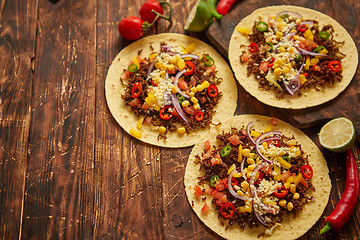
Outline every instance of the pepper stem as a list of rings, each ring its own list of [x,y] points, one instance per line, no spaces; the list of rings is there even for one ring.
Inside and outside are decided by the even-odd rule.
[[[165,1],[159,1],[160,5],[164,7],[165,6],[169,8],[169,15],[168,17],[163,15],[158,12],[154,10],[152,10],[152,14],[153,12],[156,16],[152,23],[145,21],[142,26],[142,30],[145,32],[149,30],[155,23],[159,18],[162,18],[169,21],[170,23],[171,24],[172,24],[171,13],[171,8],[169,3]]]
[[[326,222],[326,225],[320,230],[320,234],[323,234],[329,232],[333,229],[333,226],[330,224],[332,223]]]

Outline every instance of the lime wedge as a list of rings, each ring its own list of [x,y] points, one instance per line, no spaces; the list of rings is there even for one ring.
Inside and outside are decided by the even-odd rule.
[[[322,146],[327,149],[331,151],[339,153],[344,152],[352,147],[356,140],[356,132],[353,123],[348,119],[344,117],[339,117],[341,118],[336,118],[330,121],[324,125],[321,129],[319,133],[319,141]]]
[[[198,0],[195,4],[190,13],[185,23],[184,29],[187,31],[195,32],[199,32],[204,30],[213,22],[212,18],[212,14],[210,9],[206,3],[202,0]]]

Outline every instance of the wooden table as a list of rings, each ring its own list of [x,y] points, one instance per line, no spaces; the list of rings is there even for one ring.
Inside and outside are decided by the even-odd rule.
[[[2,75],[0,79],[0,238],[5,239],[160,239],[218,239],[217,235],[200,222],[187,202],[183,184],[184,169],[191,148],[178,149],[174,150],[147,145],[131,137],[118,125],[109,112],[104,95],[104,85],[106,74],[112,60],[121,49],[130,43],[119,36],[117,26],[122,17],[133,15],[137,17],[139,8],[144,1],[63,0],[53,3],[48,0],[1,0],[0,5],[0,61],[2,68]],[[296,0],[284,1],[275,0],[271,4],[285,3],[314,8],[334,17],[344,26],[355,30],[350,33],[359,48],[360,33],[357,27],[360,23],[360,4],[359,0],[347,1]],[[323,216],[330,214],[344,190],[345,178],[344,155],[331,153],[321,148],[327,160],[333,185],[329,203]],[[359,239],[360,233],[360,204],[340,233],[321,236],[317,234],[324,224],[323,217],[302,239]],[[184,33],[183,25],[195,1],[180,1],[170,0],[173,12],[173,25],[161,20],[148,34],[167,32]],[[237,113],[258,113],[288,120],[289,115],[278,109],[267,106],[255,100],[239,86],[240,97]],[[248,11],[267,5],[266,1],[243,0],[237,4]],[[302,129],[318,144],[317,137],[321,124]],[[205,32],[188,34],[210,43]],[[359,166],[359,141],[353,148]],[[359,70],[349,88],[360,81]],[[358,102],[354,107],[354,111],[359,111]]]

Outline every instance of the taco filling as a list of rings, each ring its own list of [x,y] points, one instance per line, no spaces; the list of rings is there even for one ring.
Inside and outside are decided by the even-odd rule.
[[[195,155],[195,163],[204,174],[199,175],[194,191],[194,195],[203,199],[211,199],[212,209],[216,210],[220,223],[228,228],[235,224],[242,228],[246,226],[251,227],[262,225],[268,228],[263,234],[271,234],[273,229],[280,225],[284,216],[291,214],[295,216],[302,210],[304,205],[316,199],[310,195],[315,191],[312,180],[314,172],[308,161],[308,155],[304,152],[300,143],[292,136],[285,136],[279,131],[270,131],[271,125],[265,128],[264,133],[253,127],[255,123],[251,122],[240,129],[231,128],[231,131],[224,131],[216,136],[216,146],[211,144],[209,140],[205,141],[203,153]],[[210,208],[205,203],[201,210],[204,215]],[[272,124],[276,124],[275,119]]]
[[[125,87],[125,92],[122,96],[125,102],[134,113],[140,117],[139,122],[129,132],[134,136],[141,139],[141,128],[142,124],[151,125],[158,127],[159,133],[158,137],[166,138],[166,132],[178,132],[180,135],[190,131],[195,131],[201,128],[208,128],[215,112],[214,108],[218,103],[222,95],[217,86],[221,82],[221,78],[217,77],[217,73],[215,61],[209,54],[205,53],[201,55],[191,54],[192,50],[196,47],[194,42],[185,48],[181,46],[169,46],[161,42],[160,52],[151,52],[148,57],[142,58],[138,56],[134,56],[121,76],[121,80]]]
[[[287,95],[301,94],[301,90],[312,88],[320,90],[341,81],[342,79],[342,69],[341,60],[346,56],[338,50],[345,42],[337,42],[334,38],[334,27],[330,24],[320,27],[318,21],[310,19],[305,19],[298,13],[289,11],[279,12],[276,16],[270,16],[266,19],[256,20],[252,26],[252,30],[238,26],[237,29],[240,33],[247,35],[251,43],[248,45],[241,45],[242,53],[239,57],[241,64],[247,65],[247,76],[253,75],[259,84],[259,89],[266,90],[271,90],[275,92],[276,98],[280,99]]]

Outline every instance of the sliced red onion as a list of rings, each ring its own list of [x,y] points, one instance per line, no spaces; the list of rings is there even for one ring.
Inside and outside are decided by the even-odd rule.
[[[243,200],[248,200],[249,198],[250,197],[243,195],[245,196],[241,196],[236,192],[234,190],[231,183],[232,183],[231,181],[233,176],[236,171],[236,169],[235,169],[233,170],[232,170],[228,178],[228,188],[230,193],[236,198]]]
[[[147,80],[149,78],[152,71],[154,67],[155,63],[155,59],[154,59],[149,66],[149,67],[147,71]]]
[[[326,54],[322,54],[309,51],[306,50],[299,47],[297,47],[301,54],[315,56],[327,56]]]
[[[279,131],[270,131],[265,133],[264,133],[257,138],[255,142],[255,147],[258,154],[264,161],[270,164],[271,162],[272,164],[272,161],[266,158],[261,152],[259,148],[260,144],[260,141],[268,136],[273,135],[279,135],[283,134]]]
[[[176,98],[176,94],[172,93],[171,96],[173,104],[173,105],[175,108],[180,117],[188,124],[188,121],[186,116],[181,107],[177,97]]]
[[[180,57],[183,58],[190,58],[197,59],[198,61],[199,57],[199,56],[195,54],[180,54]]]
[[[279,13],[278,13],[275,18],[276,23],[278,18],[279,17],[286,14],[289,15],[293,15],[301,19],[302,17],[302,15],[298,14],[300,13],[289,11],[283,11]]]
[[[247,136],[250,141],[251,141],[254,146],[255,144],[255,142],[251,136],[250,129],[251,131],[251,127],[255,124],[251,121],[247,126],[246,129]]]
[[[240,167],[241,173],[244,179],[247,180],[246,173],[245,175],[244,167],[245,159],[243,159],[240,165]]]
[[[177,86],[178,88],[178,82],[179,78],[188,70],[185,68],[183,70],[179,71],[176,75],[174,79],[174,86]],[[178,93],[186,98],[190,98],[190,96],[184,93],[179,89]]]
[[[261,224],[266,227],[269,227],[270,225],[260,214],[257,210],[255,210],[254,206],[253,209],[254,207],[254,212],[256,217]],[[254,205],[254,200],[253,202],[253,207]]]
[[[294,78],[289,81],[289,83],[286,82],[284,78],[283,80],[283,83],[286,89],[289,93],[289,94],[293,95],[300,89],[301,85],[300,74],[305,64],[305,60],[303,60],[302,64],[298,72],[297,73],[294,77]]]
[[[160,46],[161,50],[166,51],[170,51],[174,48],[171,46]]]
[[[170,92],[167,90],[165,90],[163,96],[163,101],[165,106],[170,105],[172,105],[172,100]]]

